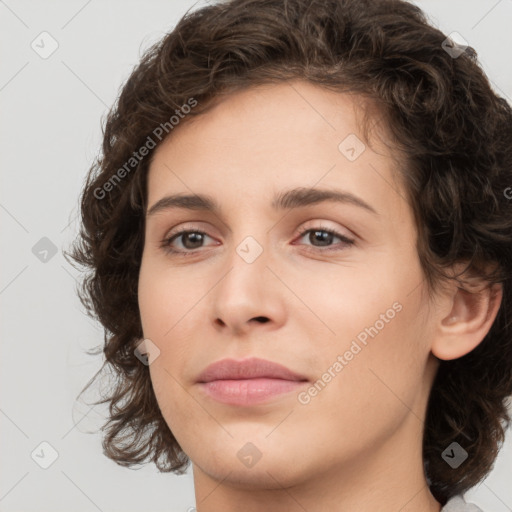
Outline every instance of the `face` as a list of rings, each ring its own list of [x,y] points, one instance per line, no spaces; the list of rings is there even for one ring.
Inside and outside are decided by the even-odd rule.
[[[361,106],[354,98],[299,81],[254,88],[229,96],[205,114],[185,121],[156,151],[148,176],[148,211],[164,197],[174,195],[206,196],[217,205],[215,209],[168,201],[146,217],[145,242],[139,281],[139,304],[144,334],[161,352],[149,367],[152,383],[163,417],[197,472],[210,477],[243,486],[277,486],[274,475],[282,485],[297,485],[319,475],[383,456],[393,443],[419,439],[428,393],[435,373],[430,348],[427,295],[416,248],[416,230],[411,209],[397,175],[397,164],[376,130],[371,145],[364,145],[359,123]],[[239,361],[253,357],[268,360],[285,366],[303,379],[277,388],[276,382],[206,384],[197,382],[201,372],[212,363],[227,358]],[[339,194],[338,200],[321,198],[319,191]]]

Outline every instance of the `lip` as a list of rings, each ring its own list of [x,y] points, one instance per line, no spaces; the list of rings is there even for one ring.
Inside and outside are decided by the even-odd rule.
[[[267,360],[256,358],[251,358],[243,360],[225,359],[215,362],[202,371],[198,377],[197,382],[206,394],[217,401],[232,405],[251,405],[267,401],[271,398],[296,390],[304,385],[309,380],[304,376],[299,374],[282,365]]]

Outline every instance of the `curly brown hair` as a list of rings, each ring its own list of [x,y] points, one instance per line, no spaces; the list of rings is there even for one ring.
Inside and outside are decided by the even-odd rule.
[[[405,1],[385,0],[233,0],[187,12],[172,31],[146,51],[131,74],[105,121],[102,151],[90,169],[81,197],[81,229],[68,256],[87,271],[77,292],[88,313],[104,325],[104,366],[115,372],[115,384],[100,403],[108,403],[110,416],[104,426],[103,448],[106,455],[124,467],[153,461],[160,470],[182,474],[190,463],[163,418],[155,398],[148,367],[135,358],[134,347],[143,336],[138,305],[138,279],[143,247],[147,193],[146,178],[154,150],[176,126],[169,122],[174,113],[188,112],[187,118],[207,112],[217,98],[255,85],[301,79],[333,91],[353,93],[376,103],[403,163],[401,173],[418,229],[418,252],[430,292],[446,275],[446,269],[462,261],[473,274],[503,286],[503,299],[496,319],[485,339],[471,352],[456,360],[441,360],[428,403],[423,442],[424,469],[432,492],[441,503],[477,484],[491,470],[511,419],[506,402],[512,394],[512,194],[505,193],[512,185],[512,108],[494,92],[471,47],[447,47],[445,34],[432,26],[419,8]],[[451,469],[440,455],[453,441],[458,441],[471,455],[458,469]],[[143,147],[152,148],[137,155],[133,151]]]

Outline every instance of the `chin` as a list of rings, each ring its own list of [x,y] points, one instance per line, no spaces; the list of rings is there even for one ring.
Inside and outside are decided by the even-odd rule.
[[[221,458],[212,457],[207,460],[201,460],[199,464],[193,463],[205,474],[224,485],[235,487],[241,490],[272,489],[278,490],[298,484],[300,479],[298,475],[289,473],[290,468],[284,459],[277,457],[267,458],[264,462],[263,457],[252,467],[245,467],[239,460],[235,453],[231,458],[228,453]]]

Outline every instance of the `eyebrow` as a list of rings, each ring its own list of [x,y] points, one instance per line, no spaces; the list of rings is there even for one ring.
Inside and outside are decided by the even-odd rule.
[[[294,188],[281,193],[274,197],[271,205],[274,210],[294,209],[308,206],[324,202],[333,202],[347,204],[351,204],[362,208],[378,216],[377,212],[373,207],[357,196],[349,192],[326,189]],[[178,194],[163,197],[150,207],[146,216],[148,217],[163,211],[176,208],[203,211],[209,211],[219,214],[221,209],[220,206],[214,198],[207,195],[198,194],[188,195]]]

